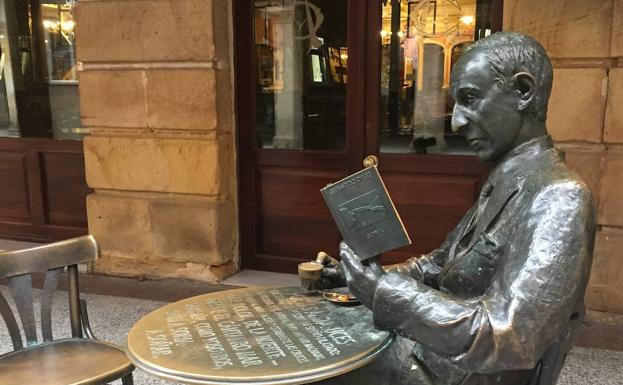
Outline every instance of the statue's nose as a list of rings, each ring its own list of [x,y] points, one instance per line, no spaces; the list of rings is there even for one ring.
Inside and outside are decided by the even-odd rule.
[[[455,104],[451,121],[451,128],[453,132],[458,133],[464,131],[468,123],[468,121],[461,107]]]

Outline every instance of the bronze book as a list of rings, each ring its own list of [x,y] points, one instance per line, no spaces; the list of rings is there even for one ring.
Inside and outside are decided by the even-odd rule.
[[[321,189],[321,193],[344,239],[355,252],[359,258],[363,260],[412,243],[375,165],[362,170]]]

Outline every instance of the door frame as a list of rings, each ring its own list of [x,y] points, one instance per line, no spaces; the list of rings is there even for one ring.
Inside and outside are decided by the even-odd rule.
[[[318,167],[326,169],[337,169],[344,166],[352,172],[362,168],[361,160],[368,154],[379,155],[381,172],[422,174],[432,176],[462,175],[473,178],[481,178],[474,191],[476,197],[490,167],[477,160],[474,156],[395,154],[379,154],[379,142],[378,138],[381,66],[381,50],[378,34],[381,23],[381,5],[373,6],[370,1],[348,0],[348,45],[349,49],[348,78],[362,80],[357,82],[349,81],[347,95],[347,125],[345,150],[341,152],[318,151],[262,150],[257,148],[255,130],[255,62],[254,13],[253,0],[233,0],[233,13],[237,19],[234,34],[235,91],[239,205],[240,249],[242,267],[263,270],[296,271],[294,259],[257,253],[259,236],[257,208],[259,204],[256,186],[256,164],[312,169]],[[502,29],[503,0],[491,0],[492,26],[493,31]],[[399,254],[388,261],[395,262],[404,256]]]
[[[235,98],[236,102],[238,170],[239,191],[246,191],[245,196],[239,195],[240,252],[243,268],[270,269],[281,264],[291,262],[291,260],[277,256],[258,254],[256,250],[259,235],[257,229],[257,198],[255,164],[267,165],[276,164],[287,167],[306,168],[342,169],[355,170],[360,167],[364,152],[364,135],[360,128],[365,124],[365,95],[366,85],[361,82],[347,82],[347,121],[345,147],[343,151],[320,151],[262,150],[257,147],[255,131],[255,89],[256,77],[255,66],[254,43],[253,0],[233,0],[233,14],[236,15],[238,27],[234,29],[235,57]],[[365,58],[367,47],[365,23],[356,23],[348,22],[347,37],[349,52],[348,77],[357,79],[364,78],[366,69]],[[348,0],[348,20],[367,20],[367,4],[359,0]]]

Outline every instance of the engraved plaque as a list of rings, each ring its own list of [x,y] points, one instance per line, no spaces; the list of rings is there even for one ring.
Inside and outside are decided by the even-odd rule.
[[[391,333],[374,329],[371,313],[363,306],[341,307],[324,300],[319,296],[309,296],[299,288],[282,288],[262,289],[254,288],[232,290],[198,296],[167,305],[147,315],[132,328],[128,337],[128,354],[136,366],[157,376],[181,382],[205,384],[303,384],[335,376],[365,365],[393,342]]]

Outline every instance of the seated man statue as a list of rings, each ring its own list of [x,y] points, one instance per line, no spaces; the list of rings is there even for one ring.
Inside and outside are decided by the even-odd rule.
[[[532,38],[518,33],[500,32],[474,43],[461,57],[452,72],[450,92],[456,102],[452,119],[452,129],[463,134],[480,159],[496,163],[477,201],[437,250],[383,270],[375,259],[361,263],[346,243],[340,245],[341,264],[329,257],[319,258],[324,265],[323,275],[335,285],[346,283],[354,295],[373,312],[374,323],[379,328],[393,331],[398,335],[396,343],[373,363],[340,377],[325,381],[320,384],[501,385],[554,385],[584,314],[583,299],[590,271],[594,236],[594,208],[589,190],[576,174],[568,169],[546,130],[546,116],[553,76],[551,63],[544,48]]]

